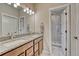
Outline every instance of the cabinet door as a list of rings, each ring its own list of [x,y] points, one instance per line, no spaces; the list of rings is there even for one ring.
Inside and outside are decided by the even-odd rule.
[[[38,43],[34,45],[35,49],[35,53],[38,49]]]
[[[43,41],[42,39],[39,43],[39,54],[41,54],[43,50]]]
[[[33,54],[33,47],[29,48],[26,52],[27,57],[28,56],[32,56]]]
[[[35,56],[38,56],[39,55],[38,52],[39,51],[35,52]]]

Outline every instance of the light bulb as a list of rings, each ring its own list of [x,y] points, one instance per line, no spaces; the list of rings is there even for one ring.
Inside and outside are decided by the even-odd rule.
[[[26,12],[26,9],[24,9],[24,12]]]
[[[26,8],[27,12],[28,15],[30,12],[29,8]]]
[[[27,12],[29,9],[30,8],[26,8]]]
[[[33,10],[28,11],[31,13],[32,11]]]
[[[17,6],[18,5],[14,4],[14,7],[17,8]]]
[[[32,14],[34,14],[34,11],[32,11]]]
[[[27,14],[29,14],[29,10],[27,10]]]

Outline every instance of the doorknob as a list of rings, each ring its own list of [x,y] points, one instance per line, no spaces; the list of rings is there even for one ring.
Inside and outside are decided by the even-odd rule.
[[[78,37],[74,36],[76,37],[73,38],[78,40]]]

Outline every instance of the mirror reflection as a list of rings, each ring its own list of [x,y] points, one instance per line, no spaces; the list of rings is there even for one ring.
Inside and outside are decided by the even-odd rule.
[[[35,22],[34,18],[34,14],[35,12],[33,4],[30,4],[30,7],[29,4],[26,4],[20,3],[21,4],[17,3],[1,3],[0,6],[0,38],[5,37],[16,35],[15,37],[19,36],[20,34],[20,36],[28,34],[34,33],[35,29],[34,31],[35,26],[34,23]],[[1,42],[1,38],[0,40]]]

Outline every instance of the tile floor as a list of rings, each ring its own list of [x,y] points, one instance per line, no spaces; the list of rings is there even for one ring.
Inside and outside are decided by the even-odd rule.
[[[52,50],[53,50],[52,55],[55,56],[63,56],[63,55],[61,47],[56,47],[54,46]]]
[[[48,54],[50,53],[46,51],[43,51],[43,54],[42,52],[41,56],[64,56],[62,53],[61,47],[57,47],[55,46],[51,49],[53,50],[52,55]]]

